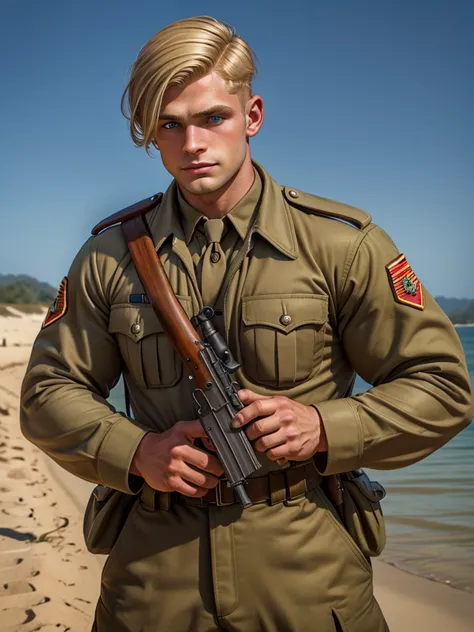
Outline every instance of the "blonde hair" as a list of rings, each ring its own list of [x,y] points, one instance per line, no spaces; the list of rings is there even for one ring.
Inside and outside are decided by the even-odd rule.
[[[245,41],[238,36],[233,28],[211,17],[201,16],[179,20],[167,26],[157,33],[143,46],[130,70],[130,78],[122,97],[121,108],[123,115],[129,120],[130,132],[136,146],[145,146],[147,151],[155,133],[164,92],[170,86],[186,86],[191,82],[215,71],[224,79],[231,94],[236,94],[242,91],[250,98],[252,80],[256,73],[255,54]],[[125,108],[126,99],[128,103],[128,113]]]

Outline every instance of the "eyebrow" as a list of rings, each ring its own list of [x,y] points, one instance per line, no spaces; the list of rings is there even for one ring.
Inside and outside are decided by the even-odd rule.
[[[234,113],[234,109],[229,106],[223,105],[216,105],[208,109],[191,115],[191,118],[195,119],[210,116],[217,114],[221,114],[230,115]],[[183,121],[184,117],[166,113],[162,113],[159,117],[160,120],[177,121]]]

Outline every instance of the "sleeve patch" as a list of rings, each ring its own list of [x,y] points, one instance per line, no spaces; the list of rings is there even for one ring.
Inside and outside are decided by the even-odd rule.
[[[397,302],[422,310],[424,309],[424,299],[422,286],[404,255],[402,254],[385,266],[387,270],[394,297]]]
[[[64,277],[59,287],[57,295],[55,299],[49,309],[46,315],[45,319],[43,323],[42,328],[44,328],[49,325],[58,320],[66,313],[68,304],[67,297],[67,284],[68,280],[67,277]]]

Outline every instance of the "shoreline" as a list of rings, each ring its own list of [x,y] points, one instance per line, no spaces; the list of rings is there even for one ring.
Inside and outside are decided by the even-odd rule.
[[[93,485],[75,477],[64,470],[21,436],[18,420],[18,393],[30,352],[31,342],[39,326],[38,320],[13,318],[12,326],[24,325],[24,331],[16,331],[15,345],[0,349],[0,457],[2,527],[0,531],[0,585],[0,607],[3,632],[32,632],[43,627],[61,632],[90,632],[96,603],[99,595],[101,569],[107,556],[94,556],[85,549],[82,533],[83,510]],[[377,558],[373,562],[375,594],[392,632],[443,632],[447,629],[463,632],[471,631],[474,618],[474,601],[470,592],[409,572]]]

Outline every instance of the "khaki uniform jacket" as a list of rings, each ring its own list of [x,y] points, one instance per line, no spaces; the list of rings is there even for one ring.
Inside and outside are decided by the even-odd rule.
[[[261,206],[250,249],[231,278],[223,301],[223,329],[229,345],[241,367],[236,376],[241,385],[263,394],[281,394],[316,407],[324,422],[329,448],[326,462],[316,462],[323,473],[336,473],[362,467],[387,469],[405,466],[432,453],[468,424],[472,416],[470,387],[462,346],[451,323],[425,290],[425,310],[396,301],[385,266],[399,255],[392,241],[360,210],[277,185],[257,163],[263,186]],[[135,502],[104,567],[93,632],[155,632],[159,630],[305,632],[317,625],[319,632],[385,632],[388,628],[373,596],[371,565],[347,533],[320,487],[300,497],[275,504],[258,503],[243,511],[238,504],[205,508],[176,503],[170,511],[149,511],[144,502]],[[195,419],[189,375],[170,345],[150,305],[130,303],[129,295],[145,293],[131,261],[120,227],[112,227],[86,242],[69,271],[65,314],[40,330],[23,383],[21,424],[24,434],[67,470],[87,480],[127,492],[138,492],[142,479],[127,474],[135,451],[146,431],[163,431],[179,420]],[[189,317],[203,307],[193,263],[177,213],[175,182],[147,218],[156,247],[172,286]],[[114,410],[105,399],[123,372],[128,385],[135,421]],[[367,393],[351,397],[355,371],[374,386]],[[280,467],[259,454],[264,472]]]
[[[224,303],[225,336],[241,368],[235,376],[241,385],[262,394],[283,395],[318,409],[325,426],[329,447],[325,475],[364,467],[388,469],[409,465],[434,452],[469,423],[472,416],[472,396],[463,350],[453,325],[424,288],[424,311],[396,301],[385,266],[400,254],[388,236],[361,210],[278,185],[258,164],[254,163],[263,181],[263,196],[250,250],[228,285]],[[68,276],[66,315],[39,331],[23,384],[21,425],[25,436],[67,470],[84,479],[131,493],[136,490],[128,471],[137,446],[147,431],[163,431],[179,420],[195,419],[191,396],[192,381],[168,341],[150,304],[130,304],[129,294],[144,294],[119,226],[115,226],[88,240],[74,260]],[[176,212],[176,185],[173,181],[159,206],[146,215],[156,247],[172,286],[189,317],[203,306],[192,262]],[[135,421],[114,410],[105,400],[123,372],[129,388]],[[367,393],[351,396],[355,371],[373,386]],[[259,455],[266,471],[279,466]]]

